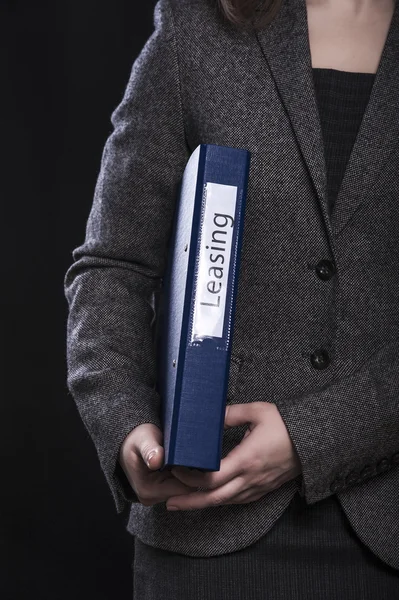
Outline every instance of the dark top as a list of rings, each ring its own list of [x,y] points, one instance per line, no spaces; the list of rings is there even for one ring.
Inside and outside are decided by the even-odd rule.
[[[324,68],[313,68],[314,83],[322,130],[327,170],[328,194],[330,215],[333,209],[345,171],[346,166],[361,123],[364,112],[367,105],[375,77],[374,73],[355,73]]]

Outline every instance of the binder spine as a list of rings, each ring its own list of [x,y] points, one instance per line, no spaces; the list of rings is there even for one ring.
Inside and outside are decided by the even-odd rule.
[[[181,332],[178,345],[169,337],[165,338],[163,358],[168,355],[169,364],[163,369],[169,384],[163,388],[165,404],[163,416],[165,425],[165,467],[175,465],[190,466],[206,470],[219,470],[220,464],[233,329],[242,241],[250,155],[247,150],[203,144],[198,147],[191,165],[197,160],[195,189],[183,192],[182,199],[187,203],[182,213],[187,221],[187,205],[191,206],[191,224],[182,313],[167,326],[172,330]],[[174,271],[169,300],[176,294],[177,281],[180,288],[176,297],[180,303],[182,273]],[[173,242],[175,249],[182,241],[181,231],[188,227],[182,218],[176,222],[178,243]],[[171,374],[171,346],[178,355]],[[173,315],[173,306],[168,305],[167,311]],[[183,265],[174,256],[175,264]]]
[[[194,294],[195,284],[195,267],[200,241],[199,234],[203,209],[203,201],[198,199],[198,194],[201,194],[202,178],[198,177],[195,193],[191,232],[189,243],[189,255],[187,269],[187,277],[184,298],[184,307],[181,325],[181,335],[180,344],[176,367],[177,368],[171,428],[172,435],[170,441],[168,461],[171,464],[175,464],[175,455],[176,435],[174,434],[178,429],[179,417],[182,394],[182,383],[185,370],[187,339],[187,332],[189,331],[191,318],[191,308]],[[198,173],[204,173],[204,169],[206,154],[203,144],[201,145],[199,154],[198,165]],[[189,276],[194,273],[194,279]]]

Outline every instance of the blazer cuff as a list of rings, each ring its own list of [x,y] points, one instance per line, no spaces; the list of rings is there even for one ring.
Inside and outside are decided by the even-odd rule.
[[[276,404],[298,454],[302,467],[302,482],[298,481],[299,493],[311,504],[356,485],[360,484],[393,468],[399,468],[399,421],[397,412],[399,392],[399,358],[398,345],[392,342],[376,352],[361,369],[351,375],[336,381],[318,391],[282,404]]]
[[[74,389],[75,399],[82,419],[95,446],[100,464],[113,498],[117,513],[122,513],[126,508],[128,504],[139,501],[128,480],[119,462],[120,448],[128,434],[137,426],[144,423],[151,423],[162,429],[161,421],[159,416],[160,400],[159,396],[155,390],[137,382],[129,381],[127,374],[103,372],[91,379],[91,386],[86,375],[82,392],[75,384]]]

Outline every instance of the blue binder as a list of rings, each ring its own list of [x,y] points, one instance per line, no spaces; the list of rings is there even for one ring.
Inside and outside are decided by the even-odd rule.
[[[190,156],[181,181],[172,234],[168,250],[168,258],[157,319],[157,360],[158,370],[157,389],[161,397],[165,458],[163,469],[178,465],[213,471],[220,469],[227,390],[229,374],[234,317],[250,162],[250,152],[244,149],[201,143]]]

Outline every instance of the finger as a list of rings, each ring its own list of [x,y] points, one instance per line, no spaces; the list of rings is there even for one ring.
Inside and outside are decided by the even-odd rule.
[[[224,429],[241,425],[258,422],[259,418],[259,405],[262,403],[256,402],[249,402],[251,403],[239,404],[231,404],[226,406],[225,416]]]
[[[156,470],[160,468],[162,465],[164,457],[163,438],[163,433],[158,427],[151,423],[147,423],[137,427],[137,433],[133,447],[140,456],[148,468]]]
[[[256,441],[256,436],[248,434],[244,436],[240,443],[233,448],[221,462],[219,474],[221,475],[221,479],[226,478],[231,480],[234,476],[246,474],[251,469],[251,465],[259,454],[258,445]],[[254,433],[254,431],[249,433]]]
[[[247,490],[247,491],[237,495],[233,498],[226,504],[246,504],[257,501],[258,500],[268,493],[267,491],[256,493],[252,490]]]
[[[229,503],[238,493],[243,491],[246,485],[245,481],[242,477],[238,477],[221,487],[210,491],[206,490],[187,494],[183,496],[174,496],[169,498],[166,505],[167,509],[172,506],[177,508],[179,510],[190,510],[201,509],[213,506],[223,505]]]
[[[162,466],[164,458],[164,448],[156,443],[154,440],[145,440],[142,445],[140,449],[140,453],[147,467],[152,470],[158,470]]]
[[[197,490],[197,488],[190,487],[172,477],[169,479],[167,479],[155,486],[152,486],[152,489],[156,495],[169,498],[172,496],[178,496],[184,494],[191,493]],[[151,487],[148,488],[151,489]]]
[[[229,468],[224,468],[224,463],[222,459],[221,463],[221,467],[219,471],[207,472],[194,471],[184,467],[172,467],[172,474],[180,481],[189,486],[196,487],[194,488],[201,487],[208,489],[214,489],[226,484],[240,474],[241,470],[240,466],[232,462],[227,465]]]
[[[173,496],[185,495],[198,489],[187,486],[170,475],[167,478],[143,482],[136,487],[136,492],[140,499],[152,504],[166,501]],[[154,473],[149,475],[156,475]]]
[[[219,472],[202,472],[183,467],[173,467],[171,471],[172,475],[178,480],[189,486],[196,488],[203,487],[208,489],[216,487],[221,484],[218,482],[217,475],[219,475]]]
[[[202,473],[197,471],[182,467],[174,467],[171,472],[175,477],[187,485],[194,487],[203,487],[209,489],[214,489],[226,484],[238,476],[247,472],[250,467],[252,458],[257,454],[257,445],[253,438],[249,436],[250,430],[247,436],[246,434],[241,442],[236,446],[230,452],[225,458],[221,460],[219,471]]]

